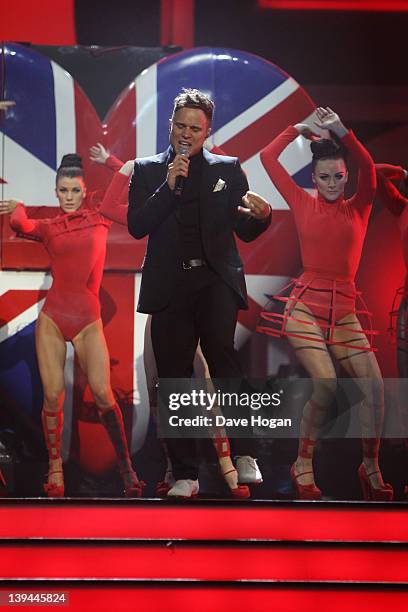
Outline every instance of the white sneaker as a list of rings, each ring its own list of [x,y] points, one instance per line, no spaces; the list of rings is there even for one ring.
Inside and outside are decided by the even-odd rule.
[[[237,456],[236,459],[236,466],[238,474],[238,482],[242,484],[259,484],[263,482],[262,474],[261,473],[256,460],[250,456]]]
[[[181,479],[176,481],[173,487],[168,491],[167,496],[170,497],[189,498],[197,496],[199,491],[199,485],[198,480],[185,479]]]

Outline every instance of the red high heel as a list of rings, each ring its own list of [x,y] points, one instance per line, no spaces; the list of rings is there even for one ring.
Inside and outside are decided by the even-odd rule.
[[[238,474],[237,469],[233,468],[221,473],[228,487],[231,494],[234,498],[238,498],[245,499],[250,498],[250,491],[248,485],[242,485],[238,484],[234,487],[230,485],[233,483],[230,483],[228,478],[226,478],[229,474],[234,473],[236,474],[236,479],[238,482]]]
[[[322,495],[321,490],[313,483],[305,485],[299,483],[297,479],[304,475],[309,473],[313,474],[312,470],[296,474],[295,469],[295,463],[291,466],[290,475],[291,479],[296,492],[297,499],[302,500],[320,500]]]
[[[63,427],[63,413],[61,409],[54,412],[43,408],[41,415],[45,440],[51,465],[51,461],[61,463],[61,438]],[[50,474],[62,474],[63,481],[63,473],[62,466],[55,469],[50,467],[47,478],[48,482],[43,485],[43,489],[47,496],[53,498],[60,498],[64,497],[64,482],[57,484],[49,481]]]
[[[53,483],[48,482],[43,485],[44,491],[48,497],[53,498],[60,498],[64,497],[64,483],[60,484]],[[62,469],[58,470],[50,470],[47,477],[48,481],[51,474],[60,474],[64,475]]]
[[[124,484],[124,492],[126,497],[140,497],[145,483],[139,480],[133,468],[129,453],[122,414],[118,404],[116,403],[107,409],[98,408],[99,417],[107,432],[114,448],[116,455],[120,473]]]
[[[168,492],[174,485],[176,481],[175,480],[171,468],[168,468],[165,473],[164,479],[158,482],[156,486],[156,495],[159,497],[167,497]]]
[[[221,474],[230,491],[231,495],[235,498],[245,499],[250,497],[250,491],[248,486],[238,484],[238,472],[233,466],[231,459],[230,446],[228,437],[216,436],[213,439],[213,443],[219,460],[220,459],[228,458],[230,461],[231,468],[224,471],[220,468]],[[228,474],[236,474],[235,482],[232,482],[232,478],[227,478]]]
[[[365,501],[392,501],[394,492],[392,486],[386,482],[383,487],[377,488],[373,486],[370,480],[370,476],[376,473],[380,473],[380,470],[375,470],[367,475],[367,470],[363,462],[358,469],[358,475],[362,489],[363,497]]]
[[[128,470],[128,471],[121,473],[122,477],[125,487],[124,491],[125,497],[132,498],[141,497],[143,489],[147,484],[143,481],[139,481],[136,474],[133,470]]]

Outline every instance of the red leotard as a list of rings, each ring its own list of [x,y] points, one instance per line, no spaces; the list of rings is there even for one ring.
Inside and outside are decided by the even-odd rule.
[[[118,198],[112,198],[112,190],[108,189],[102,202],[97,207],[97,202],[100,197],[97,192],[90,193],[76,212],[61,213],[54,218],[37,220],[27,218],[25,207],[19,203],[11,216],[10,224],[14,230],[28,237],[42,241],[50,256],[53,281],[42,310],[53,320],[66,340],[71,340],[85,327],[100,318],[99,290],[101,282],[105,257],[107,236],[111,223],[106,217],[121,223],[125,222],[127,206],[120,203]],[[122,166],[122,162],[110,159],[110,166],[117,168]]]
[[[122,225],[127,226],[128,196],[130,177],[117,171],[114,176],[105,194],[99,210],[105,217]]]
[[[313,196],[297,185],[278,160],[281,153],[300,133],[293,127],[289,127],[261,152],[261,160],[270,178],[289,206],[294,214],[299,238],[304,272],[295,283],[290,297],[293,310],[299,303],[305,305],[314,315],[322,328],[326,328],[329,332],[326,341],[330,343],[333,327],[348,314],[365,310],[355,310],[356,293],[354,279],[359,264],[368,221],[375,192],[375,172],[371,157],[350,131],[342,138],[342,142],[356,160],[359,168],[358,187],[355,195],[349,199],[340,198],[334,202],[328,202],[320,194]],[[279,333],[289,335],[283,327]],[[284,322],[288,316],[287,312],[283,317]]]

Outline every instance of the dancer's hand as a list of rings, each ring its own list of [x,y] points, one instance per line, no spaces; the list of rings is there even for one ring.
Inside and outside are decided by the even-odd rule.
[[[311,140],[317,140],[321,138],[317,132],[313,131],[313,129],[308,125],[303,123],[299,123],[294,125],[294,128],[305,138]]]
[[[14,200],[2,200],[4,201],[0,201],[0,214],[2,215],[7,214],[11,214],[15,209],[18,203],[18,201]]]
[[[318,107],[316,110],[316,114],[318,121],[314,121],[315,125],[321,129],[326,129],[336,134],[340,138],[344,136],[348,131],[342,122],[338,114],[334,112],[331,108],[327,107]]]
[[[103,164],[101,165],[105,164],[109,156],[109,154],[106,149],[100,142],[95,145],[89,148],[89,154],[90,160],[96,163]]]
[[[249,191],[242,197],[242,202],[245,206],[239,206],[238,209],[241,213],[254,218],[258,220],[266,220],[271,213],[271,207],[267,200],[262,197],[256,193]]]
[[[129,177],[130,176],[132,175],[134,167],[134,160],[129,160],[120,168],[119,172]]]

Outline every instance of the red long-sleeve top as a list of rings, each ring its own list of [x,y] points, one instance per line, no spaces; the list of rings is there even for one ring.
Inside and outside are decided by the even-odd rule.
[[[260,154],[261,160],[270,178],[289,206],[294,214],[299,238],[303,265],[306,270],[326,273],[335,277],[354,279],[359,264],[376,185],[374,164],[369,154],[350,131],[342,138],[342,142],[358,164],[359,171],[357,191],[354,196],[349,199],[340,198],[333,202],[329,202],[318,193],[316,198],[298,186],[279,161],[280,154],[300,133],[293,127],[288,127],[267,146]]]
[[[127,209],[126,198],[127,194],[122,187],[123,183],[128,184],[128,178],[117,171],[101,202],[101,192],[92,192],[87,195],[79,210],[67,213],[62,212],[52,219],[29,219],[23,204],[18,204],[11,216],[10,225],[17,232],[29,238],[40,240],[44,245],[50,256],[53,283],[45,301],[44,310],[58,323],[60,314],[68,311],[77,312],[77,321],[73,327],[79,331],[84,325],[97,319],[100,315],[99,292],[105,257],[107,236],[112,220],[125,225]],[[117,170],[124,164],[111,156],[108,161],[110,168]],[[121,187],[120,192],[111,188],[118,183]],[[68,339],[69,334],[62,330]]]

